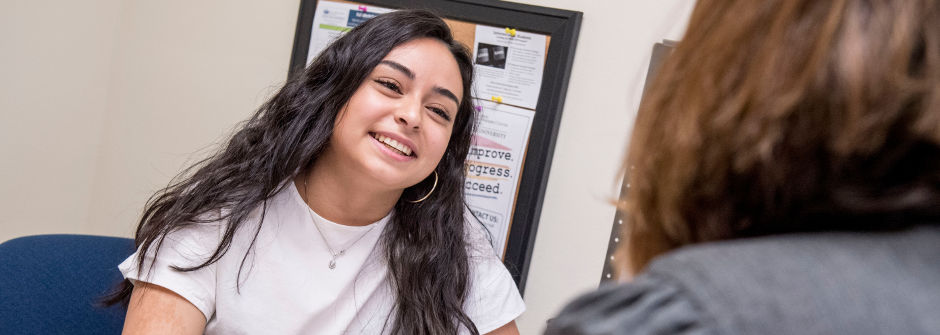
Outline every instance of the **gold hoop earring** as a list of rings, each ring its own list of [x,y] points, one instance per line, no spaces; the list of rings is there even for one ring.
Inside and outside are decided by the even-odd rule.
[[[431,189],[426,195],[419,199],[414,201],[408,200],[409,203],[419,203],[425,200],[430,197],[430,196],[434,191],[438,182],[438,174],[435,170],[434,172],[434,176],[435,176],[434,182]]]

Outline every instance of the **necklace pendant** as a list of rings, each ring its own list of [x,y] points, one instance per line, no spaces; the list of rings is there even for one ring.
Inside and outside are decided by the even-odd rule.
[[[332,259],[329,263],[329,269],[333,270],[334,268],[335,270],[336,263],[335,259]]]

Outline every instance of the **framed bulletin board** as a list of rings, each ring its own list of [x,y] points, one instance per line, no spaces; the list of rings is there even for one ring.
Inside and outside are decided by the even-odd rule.
[[[469,208],[490,232],[493,245],[512,274],[520,291],[524,290],[529,263],[535,238],[557,133],[564,103],[582,16],[579,12],[491,0],[302,0],[291,59],[289,76],[297,75],[334,39],[358,24],[382,13],[405,8],[428,9],[445,18],[456,39],[471,48],[475,61],[472,97],[479,115],[477,128],[467,160],[467,180],[465,192]]]

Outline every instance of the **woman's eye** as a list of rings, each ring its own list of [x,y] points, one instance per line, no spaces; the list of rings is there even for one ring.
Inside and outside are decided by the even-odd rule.
[[[374,81],[398,94],[402,94],[402,92],[400,88],[397,83],[391,81],[378,79]]]
[[[437,114],[447,121],[450,121],[451,119],[448,113],[442,109],[434,107],[427,107],[429,110],[436,114]]]

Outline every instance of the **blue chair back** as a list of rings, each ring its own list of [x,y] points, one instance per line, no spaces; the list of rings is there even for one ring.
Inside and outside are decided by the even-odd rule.
[[[124,279],[116,266],[135,251],[133,240],[125,238],[79,235],[38,235],[16,238],[0,244],[0,334],[121,334],[126,308],[120,305],[105,307],[100,304],[100,299]]]

